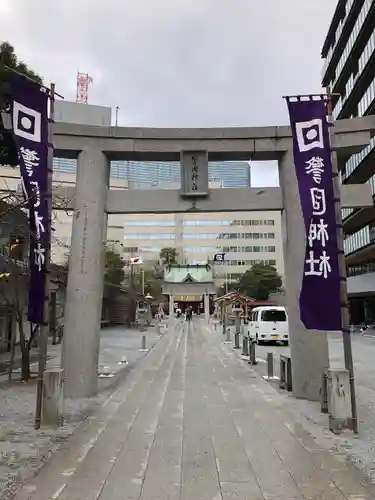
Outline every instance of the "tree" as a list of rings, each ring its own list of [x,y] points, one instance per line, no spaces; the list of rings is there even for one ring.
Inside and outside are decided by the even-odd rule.
[[[166,265],[170,265],[178,263],[177,262],[178,253],[176,249],[177,248],[165,247],[167,248],[162,248],[159,255],[161,260],[163,260]]]
[[[29,227],[26,215],[19,209],[9,210],[9,205],[0,200],[0,213],[1,261],[3,269],[0,281],[0,302],[8,309],[11,318],[15,320],[19,330],[19,344],[21,352],[21,379],[27,381],[30,377],[30,351],[38,328],[35,326],[26,328],[26,320],[28,301],[29,267],[28,259]],[[9,378],[11,378],[16,342],[14,326],[10,336],[10,346],[11,360],[9,370]]]
[[[282,280],[275,267],[267,264],[263,264],[255,264],[241,276],[237,286],[238,291],[257,300],[267,300],[270,293],[277,292],[282,285]]]
[[[124,262],[120,254],[114,250],[107,248],[105,256],[105,272],[104,279],[105,283],[108,283],[116,285],[121,285],[124,280],[125,276],[124,266]]]
[[[104,284],[112,284],[120,286],[124,281],[126,277],[124,267],[124,262],[120,254],[114,250],[106,248],[105,261]],[[69,257],[61,267],[67,276],[69,269]]]
[[[0,113],[9,110],[10,102],[10,85],[9,85],[11,73],[6,67],[10,68],[42,84],[42,80],[40,76],[33,71],[25,64],[18,59],[15,53],[14,47],[7,42],[0,42]],[[18,163],[18,157],[14,142],[11,133],[5,129],[0,118],[0,164],[7,164],[15,167]]]

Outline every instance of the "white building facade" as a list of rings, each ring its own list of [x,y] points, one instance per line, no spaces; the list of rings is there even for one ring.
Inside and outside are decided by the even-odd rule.
[[[214,253],[225,252],[225,262],[214,265],[215,277],[217,282],[236,281],[243,272],[254,264],[259,263],[266,263],[276,267],[280,275],[284,276],[284,264],[282,246],[282,225],[280,212],[242,212],[226,213],[204,213],[142,215],[127,216],[124,225],[124,237],[123,248],[125,254],[141,256],[145,261],[153,262],[157,261],[162,248],[176,248],[179,262],[192,264],[212,261]]]

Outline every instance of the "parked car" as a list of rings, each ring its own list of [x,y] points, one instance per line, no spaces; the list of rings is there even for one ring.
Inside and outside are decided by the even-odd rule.
[[[285,345],[288,345],[289,341],[289,334],[287,313],[285,308],[281,306],[261,306],[253,309],[250,316],[248,327],[248,334],[249,338],[256,341],[258,345],[273,342],[281,342]]]

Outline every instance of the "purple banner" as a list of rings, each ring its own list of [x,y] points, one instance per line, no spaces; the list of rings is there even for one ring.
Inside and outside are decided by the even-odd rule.
[[[304,100],[294,101],[288,100],[288,106],[292,131],[294,160],[306,233],[306,248],[304,268],[300,298],[300,319],[307,329],[326,331],[341,331],[340,279],[336,227],[335,206],[332,176],[332,166],[331,151],[327,118],[326,103],[322,100]]]
[[[45,285],[45,256],[49,245],[50,231],[49,225],[47,192],[48,186],[48,92],[38,84],[16,74],[12,74],[11,95],[12,99],[11,108],[12,128],[19,158],[21,180],[25,197],[29,200],[30,240],[30,280],[29,287],[28,320],[36,324],[44,324],[44,303],[46,294]]]

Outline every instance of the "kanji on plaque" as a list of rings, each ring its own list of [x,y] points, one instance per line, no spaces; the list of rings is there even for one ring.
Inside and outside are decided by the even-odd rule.
[[[293,149],[295,168],[306,234],[306,246],[301,289],[299,301],[300,309],[300,318],[305,327],[310,330],[337,331],[341,329],[340,281],[336,227],[335,202],[332,179],[332,168],[331,151],[325,102],[321,100],[294,100],[288,99],[288,104],[293,140]]]

